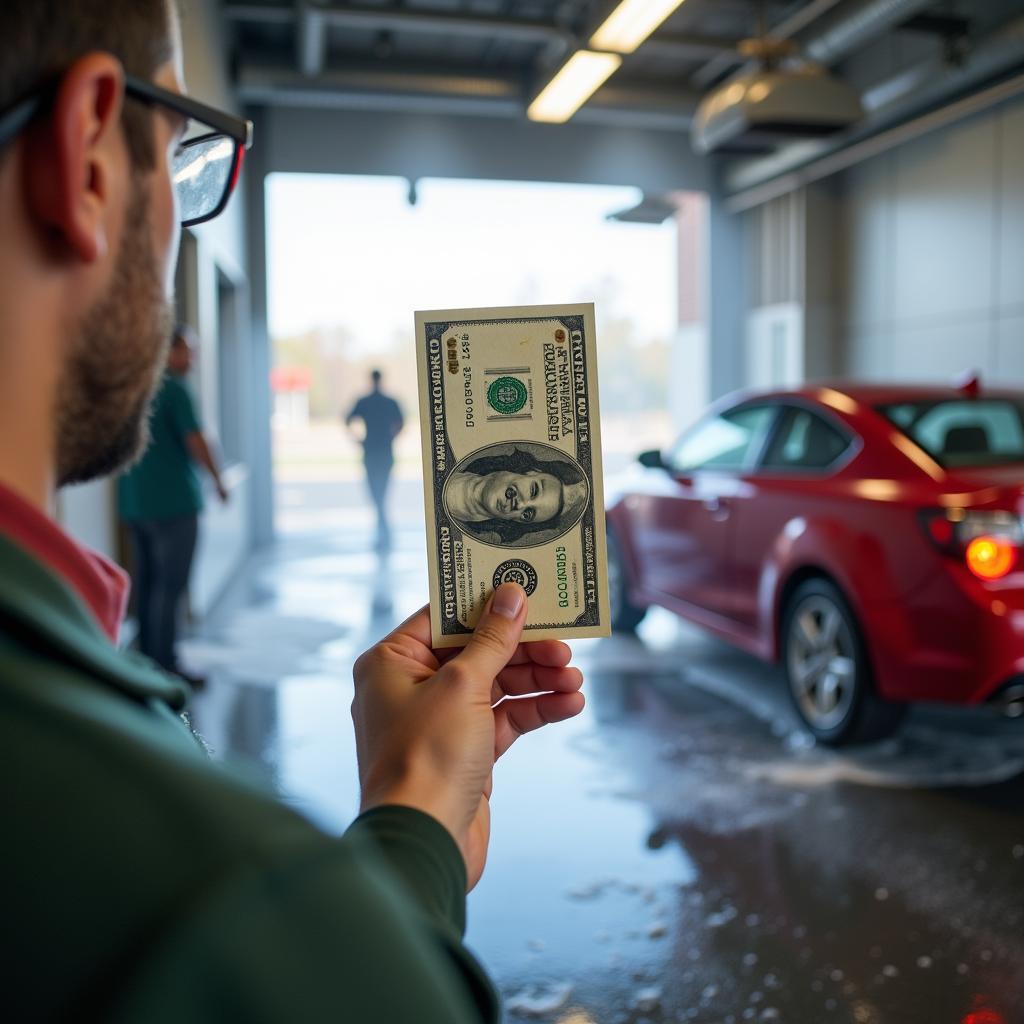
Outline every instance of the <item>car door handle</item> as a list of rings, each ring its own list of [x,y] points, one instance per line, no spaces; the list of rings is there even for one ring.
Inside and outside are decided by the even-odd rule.
[[[704,499],[703,504],[704,508],[710,513],[712,518],[717,521],[724,521],[729,517],[730,511],[728,503],[724,500],[716,496],[710,498]]]

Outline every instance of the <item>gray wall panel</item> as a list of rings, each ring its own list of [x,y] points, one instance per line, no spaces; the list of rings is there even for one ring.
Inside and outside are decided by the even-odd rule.
[[[996,118],[987,117],[955,126],[935,136],[929,136],[898,151],[893,209],[895,253],[887,271],[893,275],[893,318],[899,321],[922,317],[941,317],[964,310],[989,308],[992,298],[995,222],[994,173],[996,165]]]
[[[899,381],[949,382],[967,370],[981,369],[991,382],[994,375],[993,340],[993,323],[987,316],[981,315],[973,318],[908,326],[892,331],[888,336],[890,351],[888,375]]]
[[[998,252],[999,270],[997,302],[1001,312],[1024,312],[1024,102],[1003,111],[999,121],[1000,134],[999,201],[998,217],[999,245]]]
[[[859,328],[888,321],[891,316],[891,297],[892,281],[889,271],[892,254],[893,157],[887,155],[861,166],[848,175],[845,208],[841,222],[845,228],[844,235],[836,239],[841,279],[837,288],[841,302],[845,302],[851,327]]]
[[[845,373],[858,379],[875,380],[891,379],[893,374],[893,364],[891,340],[884,328],[878,326],[852,330],[848,337],[848,356],[845,368]]]
[[[846,173],[841,180],[842,229],[837,236],[839,369],[853,377],[946,380],[968,367],[981,369],[983,376],[1024,384],[1024,101],[1017,100],[979,117],[918,140]]]
[[[1000,319],[996,325],[996,350],[995,371],[996,377],[1000,382],[1024,386],[1024,315]]]

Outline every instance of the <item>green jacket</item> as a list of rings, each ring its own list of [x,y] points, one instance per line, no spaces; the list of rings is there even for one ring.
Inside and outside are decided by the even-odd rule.
[[[341,839],[329,837],[254,785],[235,778],[207,758],[180,717],[186,691],[144,659],[114,650],[77,595],[28,554],[0,536],[0,847],[3,866],[0,960],[4,1020],[197,1024],[224,1022],[475,1024],[498,1019],[496,993],[463,944],[466,875],[461,857],[450,835],[430,817],[406,808],[384,807],[362,815]]]

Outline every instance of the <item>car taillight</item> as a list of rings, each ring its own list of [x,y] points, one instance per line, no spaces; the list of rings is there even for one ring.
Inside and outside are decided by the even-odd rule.
[[[1009,512],[999,511],[971,511],[960,509],[930,510],[922,514],[923,525],[931,541],[945,553],[963,559],[968,569],[977,577],[984,580],[998,580],[1009,574],[1015,567],[1024,544],[1024,526],[1018,517]]]

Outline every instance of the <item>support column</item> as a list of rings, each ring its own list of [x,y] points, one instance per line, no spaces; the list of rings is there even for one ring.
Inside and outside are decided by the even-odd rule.
[[[744,323],[747,306],[746,255],[744,243],[745,232],[742,215],[727,212],[722,194],[716,188],[710,193],[708,209],[708,276],[707,291],[708,331],[710,346],[710,398],[715,399],[746,384],[745,366]]]
[[[251,303],[250,358],[251,420],[249,427],[252,444],[251,452],[253,537],[257,547],[269,544],[274,540],[274,507],[271,422],[271,404],[269,378],[272,362],[267,321],[267,254],[265,194],[266,158],[271,142],[270,138],[256,141],[246,165],[247,239]],[[248,112],[256,124],[269,123],[264,110],[259,109]]]

